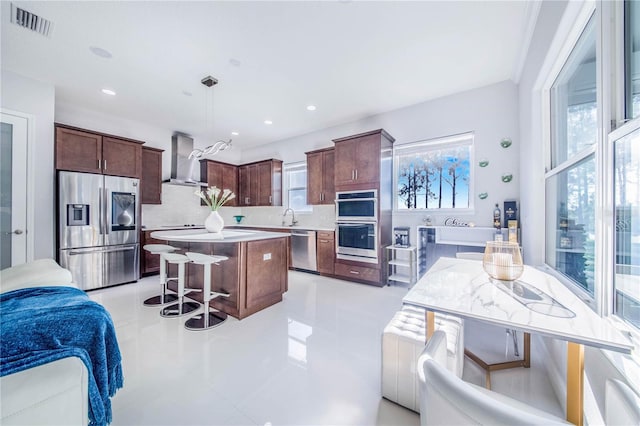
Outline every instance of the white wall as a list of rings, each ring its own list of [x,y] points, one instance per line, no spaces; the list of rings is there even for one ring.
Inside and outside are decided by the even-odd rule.
[[[57,102],[55,106],[55,121],[59,123],[137,140],[145,142],[145,146],[164,149],[163,158],[163,180],[169,179],[171,168],[171,137],[177,129],[161,128],[144,123],[89,110],[65,103]],[[241,153],[239,149],[230,149],[219,153],[214,159],[238,165]],[[194,139],[194,148],[204,148],[213,142],[197,135],[191,135]]]
[[[499,203],[502,210],[502,202],[506,199],[519,199],[519,156],[520,148],[518,120],[518,88],[511,80],[496,84],[429,101],[338,126],[253,148],[242,150],[242,163],[269,158],[278,158],[286,163],[306,160],[304,152],[333,145],[333,139],[376,129],[383,128],[396,139],[395,146],[412,142],[471,131],[475,131],[475,187],[470,194],[476,210],[469,214],[452,213],[440,214],[430,214],[436,224],[442,224],[445,217],[452,216],[475,222],[479,226],[491,226],[494,204]],[[421,224],[425,213],[396,213],[394,217],[394,225],[411,226]],[[511,171],[515,176],[511,183],[505,184],[500,179],[501,173]],[[513,145],[507,149],[500,148],[499,142],[504,136],[513,139]],[[490,159],[489,167],[482,169],[477,166],[477,160],[483,157]],[[489,197],[483,201],[477,198],[478,192],[488,192]]]
[[[534,265],[542,265],[544,261],[544,226],[545,222],[544,197],[544,148],[541,142],[542,138],[541,111],[541,95],[540,91],[534,92],[534,87],[542,66],[567,4],[565,1],[542,2],[537,22],[519,84],[520,134],[521,145],[520,162],[521,175],[528,177],[520,181],[521,204],[520,215],[522,226],[523,251],[525,255],[525,262]]]
[[[35,193],[33,198],[37,204],[28,208],[34,209],[35,229],[26,231],[33,233],[34,241],[34,258],[55,258],[55,237],[54,214],[55,208],[54,171],[54,106],[55,90],[53,85],[24,77],[6,70],[2,70],[1,77],[2,94],[1,99],[2,108],[31,115],[34,119],[33,149],[30,155],[33,167],[34,189]]]

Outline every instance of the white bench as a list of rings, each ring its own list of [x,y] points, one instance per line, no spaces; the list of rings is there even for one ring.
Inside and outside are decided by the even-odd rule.
[[[418,359],[425,346],[425,313],[423,309],[406,306],[397,312],[384,329],[382,337],[382,396],[416,412],[420,412],[419,397],[419,382],[417,372],[417,365]],[[464,359],[464,325],[462,319],[454,316],[439,314],[435,314],[435,328],[446,332],[447,340],[447,368],[459,377],[462,375]]]

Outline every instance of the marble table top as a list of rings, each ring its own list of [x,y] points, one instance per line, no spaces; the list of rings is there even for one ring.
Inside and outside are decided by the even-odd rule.
[[[214,233],[210,233],[203,229],[186,229],[184,230],[156,231],[151,233],[151,237],[156,239],[168,241],[200,242],[223,243],[230,243],[278,238],[284,238],[289,236],[290,234],[279,232],[274,232],[247,230],[233,230],[223,229],[222,233],[218,234]]]
[[[431,311],[457,315],[464,318],[470,318],[521,331],[548,336],[568,341],[630,354],[633,344],[605,319],[599,316],[564,285],[554,277],[533,267],[525,266],[524,273],[518,280],[511,282],[492,280],[483,269],[481,261],[450,258],[440,258],[414,286],[403,299],[404,304],[423,307]]]

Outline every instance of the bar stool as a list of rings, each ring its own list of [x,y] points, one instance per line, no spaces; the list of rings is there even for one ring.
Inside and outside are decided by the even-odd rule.
[[[178,317],[190,313],[199,308],[199,303],[191,301],[186,302],[184,301],[185,293],[185,264],[190,262],[189,258],[185,255],[174,253],[163,253],[161,255],[166,262],[170,264],[178,264],[178,303],[165,307],[160,311],[160,315],[164,317]]]
[[[185,322],[185,328],[189,330],[197,331],[210,329],[219,325],[227,319],[227,314],[217,310],[211,310],[209,302],[217,297],[229,297],[230,295],[226,293],[211,291],[211,264],[219,265],[220,262],[229,259],[225,256],[211,256],[193,252],[187,252],[186,255],[192,263],[204,266],[203,301],[204,309],[202,313],[191,318]]]
[[[175,251],[177,248],[164,244],[148,244],[143,246],[143,249],[154,255],[160,255],[160,275],[161,295],[150,297],[143,302],[143,306],[154,306],[163,305],[167,303],[175,302],[178,298],[175,294],[166,294],[167,286],[167,282],[172,279],[177,279],[175,278],[167,278],[166,269],[166,263],[162,256],[163,253],[169,253]]]

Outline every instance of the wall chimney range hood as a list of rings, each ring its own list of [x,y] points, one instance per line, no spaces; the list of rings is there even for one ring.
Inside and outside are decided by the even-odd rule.
[[[172,137],[171,164],[171,178],[168,183],[179,185],[192,186],[208,186],[207,182],[201,182],[200,169],[200,165],[198,159],[194,157],[190,158],[190,154],[194,151],[194,140],[190,136],[176,132]]]

